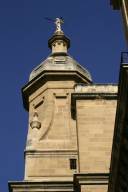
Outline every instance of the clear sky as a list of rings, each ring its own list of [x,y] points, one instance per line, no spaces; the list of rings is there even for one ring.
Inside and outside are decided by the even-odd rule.
[[[69,52],[78,62],[89,70],[95,83],[117,83],[120,63],[120,52],[126,49],[120,14],[118,11],[113,11],[110,6],[109,0],[62,0],[64,1],[56,0],[0,0],[0,79],[0,85],[1,89],[0,100],[0,153],[1,151],[0,160],[0,192],[8,192],[7,183],[10,180],[23,180],[24,168],[24,151],[27,132],[28,114],[23,108],[22,103],[21,88],[28,81],[29,75],[32,69],[39,64],[41,59],[45,59],[50,53],[47,44],[48,38],[51,36],[55,29],[53,24],[45,20],[44,17],[49,17],[54,18],[62,16],[65,20],[65,24],[63,26],[64,33],[71,39],[71,47]]]

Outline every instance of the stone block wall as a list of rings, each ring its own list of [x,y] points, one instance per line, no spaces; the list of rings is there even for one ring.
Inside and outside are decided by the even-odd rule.
[[[116,104],[116,100],[96,99],[90,99],[88,100],[78,100],[76,104],[77,116],[77,126],[78,140],[79,160],[79,164],[80,172],[91,173],[102,173],[106,172],[107,173],[109,172],[110,162],[112,144],[114,125],[115,120]]]

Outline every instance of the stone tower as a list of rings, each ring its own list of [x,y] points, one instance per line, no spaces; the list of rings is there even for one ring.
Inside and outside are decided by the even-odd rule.
[[[53,35],[48,42],[48,46],[52,51],[49,57],[36,67],[30,74],[29,82],[22,88],[24,107],[29,113],[28,133],[25,152],[25,170],[24,181],[20,182],[9,182],[9,188],[10,192],[21,192],[52,191],[57,192],[69,191],[98,192],[107,192],[108,177],[110,161],[111,148],[114,124],[116,106],[117,86],[108,84],[109,85],[93,85],[90,73],[71,57],[68,53],[68,49],[70,46],[70,40],[65,35],[61,29],[61,20],[57,18],[56,23],[57,28]]]
[[[73,173],[79,168],[76,164],[76,169],[70,169],[70,164],[73,158],[77,163],[78,156],[77,151],[76,125],[71,115],[71,94],[73,91],[76,83],[80,83],[91,84],[91,78],[89,72],[80,66],[73,58],[68,55],[67,50],[70,45],[70,40],[66,37],[62,31],[56,31],[48,42],[49,47],[53,50],[50,56],[38,66],[34,69],[30,75],[29,83],[23,87],[23,96],[24,106],[29,112],[29,124],[27,142],[25,153],[25,180],[38,179],[48,180],[50,179],[54,180],[58,179],[63,180],[71,178]]]

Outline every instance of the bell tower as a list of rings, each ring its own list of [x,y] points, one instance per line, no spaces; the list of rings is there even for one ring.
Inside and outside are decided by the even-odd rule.
[[[25,169],[24,182],[33,182],[33,186],[37,182],[44,182],[43,187],[47,182],[46,187],[51,184],[53,189],[55,183],[56,187],[58,185],[63,185],[66,187],[69,183],[73,181],[73,174],[79,172],[78,146],[77,142],[76,127],[76,123],[71,114],[71,93],[74,92],[74,87],[76,83],[92,84],[92,80],[89,72],[78,64],[68,53],[68,49],[70,46],[70,40],[65,35],[61,28],[62,20],[57,17],[55,21],[56,29],[53,35],[48,41],[48,45],[51,50],[51,54],[31,72],[30,76],[29,81],[22,89],[23,100],[24,108],[28,111],[29,115],[28,128],[28,132],[26,145],[25,152]],[[25,192],[25,186],[21,189]],[[67,184],[63,184],[66,180]],[[51,180],[54,183],[50,184]],[[62,183],[57,185],[57,182]],[[36,189],[37,191],[39,186],[38,185]]]
[[[29,113],[28,128],[28,132],[25,151],[25,169],[24,180],[20,182],[9,182],[9,188],[10,192],[58,192],[81,192],[79,191],[86,192],[107,192],[108,176],[110,161],[112,139],[113,133],[116,104],[117,86],[109,84],[103,85],[92,84],[91,74],[68,54],[68,50],[70,47],[70,40],[64,33],[61,28],[63,20],[57,17],[54,22],[56,26],[56,29],[52,36],[48,41],[48,45],[51,50],[51,54],[35,68],[31,72],[28,83],[22,88],[23,103],[24,107]]]
[[[61,29],[61,20],[57,17],[56,22],[56,30],[52,37],[48,40],[48,45],[52,51],[51,55],[31,72],[29,83],[22,88],[23,95],[24,107],[28,110],[29,114],[28,134],[26,147],[25,152],[25,180],[41,180],[46,181],[51,180],[55,181],[62,180],[72,180],[72,175],[79,171],[78,161],[77,142],[76,131],[76,127],[75,122],[72,117],[70,108],[71,104],[71,92],[73,92],[74,87],[77,82],[82,83],[91,84],[91,78],[89,72],[80,66],[74,59],[69,56],[67,51],[70,46],[70,40],[66,37]]]

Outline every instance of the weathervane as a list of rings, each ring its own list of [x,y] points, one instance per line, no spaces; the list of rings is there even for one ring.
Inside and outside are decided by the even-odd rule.
[[[63,25],[64,21],[62,18],[56,18],[54,23],[56,24],[56,32],[58,32],[62,31],[61,26],[62,23]]]
[[[61,26],[64,22],[64,21],[62,17],[54,19],[53,19],[46,17],[45,18],[45,19],[50,21],[54,22],[55,26],[56,24],[56,28],[55,32],[62,32]]]

